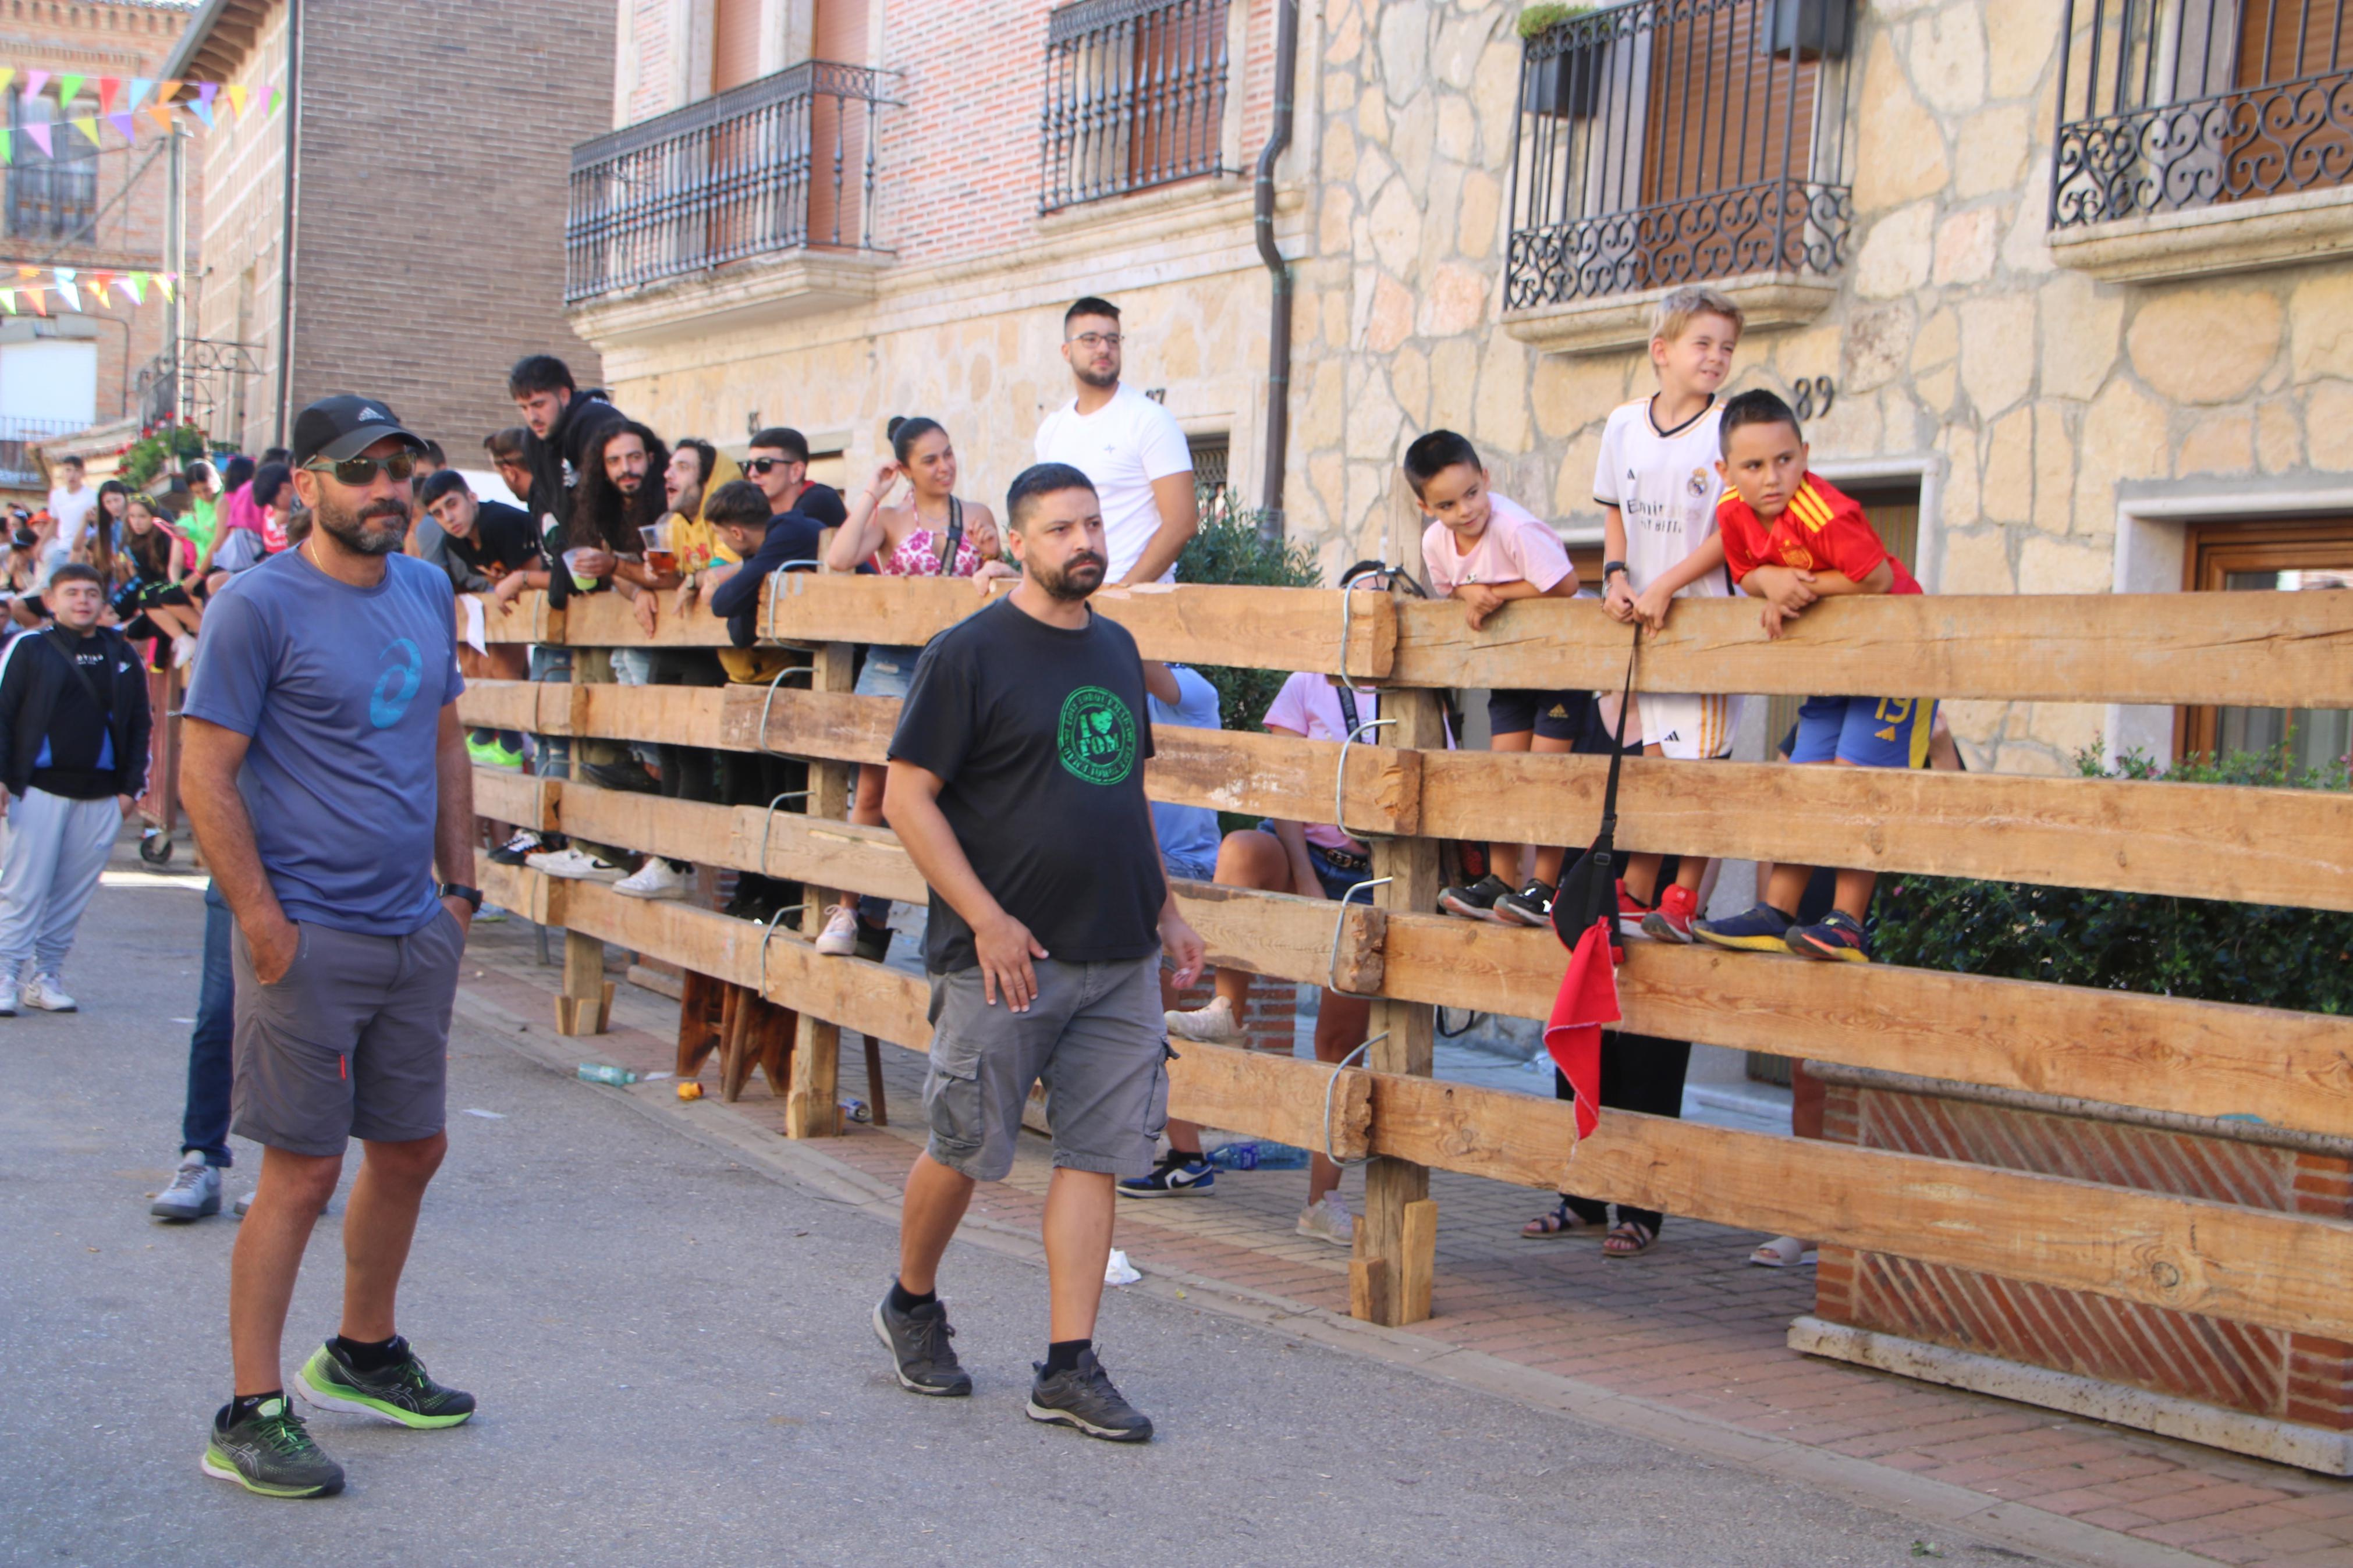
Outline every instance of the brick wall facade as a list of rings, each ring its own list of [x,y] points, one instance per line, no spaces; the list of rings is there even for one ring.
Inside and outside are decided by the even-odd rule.
[[[0,58],[17,67],[90,76],[152,77],[187,24],[187,7],[133,0],[0,0]],[[161,271],[164,266],[166,184],[161,132],[142,116],[136,142],[127,149],[111,127],[101,128],[97,195],[100,220],[89,238],[62,245],[47,237],[0,235],[0,275],[12,274],[16,264],[36,261],[81,269]],[[95,344],[97,374],[96,421],[101,425],[137,412],[132,389],[139,372],[164,345],[166,314],[156,294],[136,306],[119,293],[109,306],[85,291],[86,317],[39,323],[19,318],[0,331],[28,338],[35,333],[87,338]],[[193,177],[201,141],[191,149],[190,251],[198,256],[203,210],[200,180]],[[26,166],[38,166],[39,153],[19,138],[16,161],[0,171],[0,196]],[[82,89],[71,113],[95,114],[98,101],[95,81]],[[57,89],[45,89],[53,105]]]

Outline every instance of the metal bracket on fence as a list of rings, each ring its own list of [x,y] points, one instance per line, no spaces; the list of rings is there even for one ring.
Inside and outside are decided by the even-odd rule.
[[[1332,1120],[1334,1097],[1342,1076],[1357,1058],[1365,1056],[1371,1045],[1388,1037],[1390,1031],[1384,1030],[1368,1037],[1347,1054],[1336,1064],[1327,1082],[1323,1127],[1323,1152],[1334,1164],[1343,1167],[1364,1163],[1370,1156],[1354,1160],[1344,1159],[1334,1151]]]
[[[1335,774],[1334,826],[1345,837],[1365,840],[1374,837],[1388,837],[1381,834],[1358,834],[1347,826],[1345,816],[1345,768],[1349,748],[1372,729],[1397,724],[1395,718],[1376,718],[1359,722],[1343,740]]]
[[[783,756],[787,754],[774,751],[766,742],[766,731],[774,699],[785,677],[796,673],[807,673],[813,679],[816,670],[813,663],[807,666],[787,666],[779,669],[770,681],[764,701],[757,731],[754,738],[756,749],[765,754]]]
[[[763,923],[763,936],[759,952],[760,969],[763,988],[765,984],[765,963],[769,942],[781,923],[788,917],[797,919],[808,907],[805,900],[803,903],[778,910],[769,921]]]
[[[798,798],[806,800],[814,791],[809,789],[782,793],[772,799],[764,814],[763,831],[755,875],[766,876],[765,860],[774,817],[780,804],[790,799]]]
[[[764,639],[771,641],[776,640],[776,635],[774,626],[776,595],[772,587],[765,591],[765,602],[761,635]],[[824,563],[813,559],[791,560],[782,563],[772,571],[771,577],[802,568],[821,572]]]
[[[1366,890],[1366,900],[1363,907],[1372,908],[1369,891],[1395,881],[1391,876],[1354,883],[1344,891],[1339,900],[1327,962],[1327,988],[1335,994],[1354,999],[1380,1000],[1381,993],[1365,994],[1346,990],[1340,985],[1336,973],[1338,947],[1344,931],[1349,899],[1361,889]]]

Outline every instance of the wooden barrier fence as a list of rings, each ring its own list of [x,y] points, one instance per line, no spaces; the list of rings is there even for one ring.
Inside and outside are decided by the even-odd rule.
[[[1378,995],[1366,1071],[1189,1046],[1171,1071],[1176,1115],[1371,1161],[1351,1289],[1358,1315],[1399,1323],[1428,1315],[1435,1217],[1426,1172],[1448,1169],[2266,1326],[2353,1340],[2353,1225],[1841,1144],[1778,1138],[1611,1110],[1579,1146],[1565,1103],[1430,1079],[1434,1006],[1544,1017],[1563,963],[1553,936],[1434,916],[1440,838],[1581,844],[1594,833],[1603,767],[1598,759],[1446,752],[1436,687],[1609,687],[1623,677],[1628,633],[1588,604],[1527,601],[1469,633],[1458,606],[1329,591],[1186,587],[1098,597],[1153,658],[1347,674],[1385,690],[1378,744],[1339,746],[1270,736],[1160,728],[1145,784],[1154,799],[1345,825],[1373,843],[1379,909],[1183,883],[1177,897],[1219,965]],[[927,894],[890,832],[843,822],[852,763],[881,762],[897,704],[848,694],[854,642],[921,643],[979,603],[968,584],[789,575],[772,580],[761,623],[766,639],[809,648],[808,676],[722,689],[475,682],[459,704],[469,724],[787,754],[813,762],[807,813],[701,805],[482,771],[475,779],[480,815],[656,854],[799,881],[810,890],[801,934],[501,868],[485,879],[490,896],[542,921],[751,987],[799,1015],[786,1123],[797,1137],[836,1131],[837,1029],[924,1049],[924,985],[877,963],[818,957],[807,942],[834,889],[917,901]],[[1638,944],[1621,973],[1628,1028],[1694,1041],[2197,1116],[2240,1115],[2305,1131],[2353,1136],[2353,1018],[1911,970]],[[2120,781],[1639,761],[1624,769],[1620,846],[2353,910],[2353,800],[2340,794]],[[2006,700],[2353,707],[2353,595],[2253,593],[2209,595],[1860,599],[1817,606],[1779,643],[1764,641],[1752,605],[1696,602],[1641,651],[1636,689],[1869,692]],[[592,647],[712,646],[725,635],[710,617],[663,621],[652,638],[608,595],[553,611],[533,595],[491,618],[491,639]]]

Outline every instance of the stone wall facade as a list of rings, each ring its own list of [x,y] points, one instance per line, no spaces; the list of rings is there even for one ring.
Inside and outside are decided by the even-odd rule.
[[[1915,570],[1933,593],[2073,593],[2182,585],[2161,549],[2128,572],[2119,547],[2119,509],[2202,496],[2227,520],[2251,497],[2353,495],[2353,268],[2327,257],[2189,282],[2105,282],[2061,263],[2047,237],[2062,8],[2042,0],[1857,0],[1851,244],[1828,308],[1808,323],[1752,332],[1736,360],[1734,387],[1831,377],[1836,401],[1809,430],[1818,468],[1918,483],[1923,502]],[[1251,249],[1247,181],[1198,182],[1040,217],[1033,199],[1043,68],[1034,22],[1011,26],[996,4],[947,13],[881,0],[874,64],[909,73],[881,135],[881,242],[897,250],[850,303],[765,300],[721,275],[575,311],[582,333],[603,348],[619,402],[669,432],[733,440],[751,412],[800,425],[862,478],[881,453],[881,423],[893,412],[935,414],[955,433],[971,493],[987,495],[1026,462],[1037,421],[1070,395],[1056,351],[1061,305],[1082,291],[1111,294],[1127,309],[1129,379],[1157,389],[1191,430],[1229,434],[1236,484],[1253,498],[1261,472],[1267,279]],[[1419,526],[1395,466],[1406,442],[1435,426],[1461,429],[1486,453],[1498,486],[1578,539],[1599,534],[1590,477],[1608,412],[1652,384],[1643,352],[1543,353],[1507,331],[1500,300],[1517,115],[1517,5],[1419,0],[1332,0],[1303,8],[1297,137],[1280,166],[1277,236],[1297,275],[1286,524],[1332,567],[1367,553],[1412,559]],[[2107,710],[2065,705],[1953,703],[1950,713],[1972,766],[2051,773],[2116,724]],[[1271,57],[1271,6],[1248,11],[1238,81]],[[965,82],[987,82],[986,133],[946,134],[972,113]],[[1232,167],[1247,168],[1257,135],[1236,138]],[[930,61],[967,62],[944,79]]]

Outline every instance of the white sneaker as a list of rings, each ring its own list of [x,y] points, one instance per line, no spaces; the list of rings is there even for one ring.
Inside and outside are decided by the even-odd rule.
[[[183,633],[174,637],[173,647],[173,661],[174,668],[185,668],[192,660],[196,649],[196,639],[193,635]]]
[[[598,858],[575,847],[558,851],[543,851],[529,856],[524,862],[527,867],[560,879],[580,879],[617,883],[626,874],[622,868]]]
[[[223,1187],[218,1169],[208,1164],[201,1152],[191,1152],[184,1155],[172,1184],[151,1203],[151,1216],[175,1221],[190,1221],[220,1212]]]
[[[253,1198],[253,1189],[248,1189],[237,1196],[231,1206],[231,1213],[236,1217],[241,1219],[247,1215]]]
[[[1234,1040],[1242,1037],[1243,1031],[1229,999],[1219,996],[1204,1008],[1188,1011],[1167,1010],[1164,1016],[1166,1030],[1170,1036],[1189,1041],[1213,1043]]]
[[[814,943],[817,953],[828,956],[849,956],[856,952],[858,935],[858,919],[854,906],[836,905],[828,911],[825,926]]]
[[[649,857],[639,870],[616,883],[615,891],[622,895],[649,900],[681,900],[686,898],[688,884],[686,877],[673,869],[660,856]]]
[[[55,1013],[72,1013],[78,1011],[78,1003],[64,991],[56,974],[37,974],[22,990],[22,1005]]]
[[[1354,1232],[1354,1217],[1338,1191],[1333,1191],[1321,1202],[1303,1208],[1295,1226],[1296,1234],[1343,1247],[1352,1247]]]

